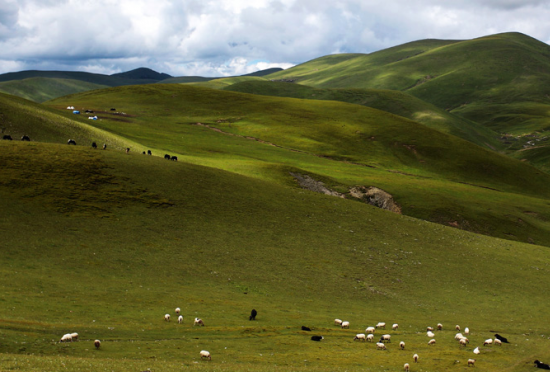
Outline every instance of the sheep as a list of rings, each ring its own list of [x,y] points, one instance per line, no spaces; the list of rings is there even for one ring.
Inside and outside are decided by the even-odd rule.
[[[386,335],[382,335],[379,341],[380,342],[391,342],[391,335],[389,334],[384,334]]]
[[[252,309],[251,314],[249,318],[250,321],[254,321],[256,320],[257,312],[255,309]]]
[[[458,340],[462,339],[460,338],[464,338],[464,337],[462,333],[458,333],[455,335],[455,339]]]
[[[385,328],[386,323],[384,322],[380,322],[374,327],[378,328],[382,328],[386,329]]]
[[[375,332],[375,327],[370,327],[370,326],[366,328],[365,332],[368,333],[374,334]]]
[[[428,343],[428,345],[432,345],[436,344],[436,340],[435,339],[431,339]]]
[[[399,325],[397,324],[393,324],[392,326],[392,330],[396,331],[399,327]]]
[[[428,331],[426,332],[430,331],[433,331],[434,330],[433,327],[429,326],[428,326],[426,330]]]
[[[198,325],[203,326],[205,325],[202,319],[198,318],[195,318],[194,323],[194,325]]]
[[[480,352],[479,347],[476,347],[473,351],[474,354],[480,354]]]
[[[95,345],[96,349],[99,349],[101,345],[101,344],[100,340],[97,340],[97,338],[94,342],[94,347]]]
[[[460,331],[461,329],[459,325],[456,325],[455,328],[457,331]]]
[[[419,354],[414,354],[413,357],[414,362],[417,363],[418,363],[419,356],[417,355]]]
[[[200,352],[200,356],[201,360],[204,359],[206,359],[211,360],[211,356],[210,352],[205,350],[201,350]]]
[[[402,351],[403,350],[405,349],[405,342],[403,341],[401,341],[399,345]]]
[[[311,331],[311,328],[310,328],[306,326],[301,326],[301,330],[304,331]]]
[[[67,142],[68,145],[76,145],[76,141],[72,139],[69,139]]]
[[[130,151],[130,148],[126,148],[126,153],[127,155]]]
[[[70,334],[67,334],[63,335],[59,342],[72,342],[72,335]]]
[[[184,316],[180,315],[178,317],[178,323],[181,324],[183,323],[183,317]]]
[[[349,329],[350,324],[349,321],[343,321],[341,325],[342,330],[343,329],[345,328]]]
[[[441,323],[438,323],[437,326],[437,330],[440,330],[438,331],[442,330],[443,326]]]
[[[494,339],[494,344],[500,346],[502,345],[502,341],[498,339]]]
[[[433,332],[429,331],[426,333],[428,337],[433,338],[435,335]]]
[[[357,340],[366,341],[366,335],[362,333],[360,334],[356,334],[355,338],[354,336],[354,341]]]
[[[105,142],[102,147],[103,151],[104,150],[107,148],[107,144]]]
[[[474,366],[474,365],[476,361],[475,359],[468,359],[468,367],[473,366]]]
[[[366,337],[368,342],[372,342],[374,338],[374,335],[372,334],[367,334],[367,336]]]
[[[97,145],[96,142],[92,142],[91,148],[92,147],[93,149],[97,149]]]
[[[176,315],[177,314],[180,314],[181,310],[178,306],[175,310]]]
[[[497,339],[504,343],[509,343],[509,342],[506,338],[499,335],[500,334],[495,334],[495,339]]]
[[[534,363],[535,364],[537,368],[548,370],[550,370],[550,365],[547,364],[539,361],[540,360],[535,360]]]
[[[316,341],[320,341],[324,339],[324,337],[322,336],[311,336],[311,340]]]
[[[466,335],[469,335],[470,331],[469,333],[469,329],[467,326],[464,331],[465,336]]]
[[[492,339],[488,339],[484,341],[483,345],[486,346],[488,345],[492,345],[493,341]]]
[[[71,333],[72,340],[74,341],[78,341],[78,337],[79,337],[78,333]]]
[[[460,345],[466,346],[469,341],[467,338],[463,338],[459,340]]]
[[[340,326],[341,326],[342,322],[342,320],[340,319],[335,319],[334,322],[335,325]]]
[[[386,349],[386,345],[384,343],[378,342],[377,344],[376,342],[377,349],[387,350]]]
[[[170,314],[165,314],[164,319],[166,321],[170,321]]]
[[[404,371],[408,371],[407,372],[410,370],[410,366],[409,363],[405,363],[404,366]]]

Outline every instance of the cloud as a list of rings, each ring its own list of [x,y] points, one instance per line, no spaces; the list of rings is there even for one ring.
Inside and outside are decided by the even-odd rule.
[[[176,76],[185,75],[224,76],[235,75],[265,66],[289,66],[328,54],[348,52],[367,53],[411,41],[428,38],[451,39],[468,39],[501,32],[519,31],[546,42],[550,41],[550,27],[546,21],[550,16],[550,4],[545,0],[458,0],[451,2],[428,0],[411,1],[347,0],[332,2],[309,0],[147,0],[4,0],[0,5],[0,73],[21,69],[61,69],[108,73],[118,72],[144,66]]]

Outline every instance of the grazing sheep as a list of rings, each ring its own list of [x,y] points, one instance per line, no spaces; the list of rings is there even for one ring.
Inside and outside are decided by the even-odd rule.
[[[367,332],[365,333],[369,333],[374,334],[375,332],[375,327],[367,327],[365,331]]]
[[[335,319],[334,322],[335,325],[340,326],[341,326],[342,322],[343,321],[339,319]]]
[[[203,326],[205,325],[202,319],[198,318],[195,318],[194,323],[194,325],[198,325]]]
[[[178,306],[175,310],[176,315],[177,314],[180,314],[181,310]]]
[[[408,371],[407,372],[410,370],[410,366],[409,363],[405,363],[404,366],[404,371]]]
[[[69,139],[67,143],[69,145],[76,145],[76,141],[72,139]]]
[[[468,359],[468,367],[473,366],[474,366],[474,365],[476,361],[475,359]]]
[[[255,320],[255,319],[257,315],[257,311],[254,309],[252,309],[251,314],[249,318],[250,321]]]
[[[401,341],[399,345],[402,350],[406,349],[405,348],[405,342],[403,341]]]
[[[465,346],[469,343],[469,340],[467,338],[463,338],[459,340],[459,344]]]
[[[500,346],[502,345],[502,341],[501,341],[498,339],[494,339],[494,344]]]
[[[211,356],[210,352],[205,350],[201,350],[200,353],[200,358],[202,359],[206,359],[211,360]]]
[[[345,328],[349,329],[350,324],[349,321],[343,321],[341,325],[342,330],[343,329]]]
[[[441,323],[438,323],[437,326],[437,330],[440,330],[438,331],[442,330],[443,327]]]
[[[362,333],[360,334],[356,334],[355,338],[354,336],[354,341],[357,340],[366,341],[366,335]]]
[[[164,157],[164,159],[170,160],[171,158],[172,157],[168,154],[165,154]]]
[[[3,135],[3,138],[1,139],[6,140],[13,140],[11,136],[12,135]]]
[[[431,339],[428,343],[428,345],[435,345],[436,344],[436,340],[435,339]]]
[[[386,323],[384,322],[380,322],[374,327],[378,328],[382,328],[386,329],[385,328]]]
[[[103,151],[104,150],[107,148],[107,144],[105,142],[102,147]]]
[[[172,156],[171,159],[173,161],[178,161],[178,160],[177,156]]]
[[[433,331],[434,330],[433,327],[429,326],[427,328],[427,333],[429,331]]]
[[[127,155],[130,151],[130,148],[126,148],[126,151],[125,151]]]
[[[539,360],[535,360],[534,363],[535,364],[537,368],[548,370],[550,370],[550,365],[549,365],[545,363],[540,362]]]
[[[180,315],[178,317],[178,323],[181,324],[183,323],[183,317],[184,316]]]
[[[324,337],[322,336],[311,336],[311,340],[316,341],[320,341],[324,339]]]
[[[479,347],[476,347],[473,351],[474,354],[480,354],[480,352]]]
[[[492,339],[488,339],[484,341],[483,345],[486,346],[488,345],[492,345],[493,341]]]
[[[311,331],[311,329],[310,328],[305,326],[301,326],[301,330],[306,331]]]
[[[70,334],[67,334],[63,335],[59,342],[72,342],[72,335]]]
[[[392,330],[396,331],[399,327],[399,325],[397,324],[393,324],[392,326]]]
[[[97,149],[97,145],[96,142],[92,142],[92,146],[91,144],[92,148]]]
[[[509,342],[506,338],[499,335],[500,334],[495,334],[495,339],[497,339],[504,343],[509,343]]]
[[[30,141],[30,137],[26,135],[24,135],[21,137],[21,141]]]
[[[99,349],[101,345],[101,344],[100,340],[97,340],[97,338],[94,342],[94,347],[95,345],[96,349]]]
[[[467,335],[469,335],[470,332],[468,327],[467,326],[464,330],[464,334]]]
[[[459,325],[456,325],[455,328],[457,331],[460,331],[461,329]]]
[[[379,341],[380,342],[391,342],[391,335],[389,334],[384,334],[386,335],[382,335]]]
[[[372,334],[367,334],[367,336],[366,337],[368,342],[372,342],[374,338],[374,335]]]
[[[428,337],[433,338],[435,335],[433,332],[429,331],[426,333]]]
[[[72,340],[74,341],[78,341],[78,337],[79,337],[78,333],[71,333]]]
[[[378,342],[377,344],[376,342],[377,349],[387,350],[386,349],[386,345],[384,343]]]
[[[147,155],[152,155],[152,154],[151,150],[147,150]]]
[[[462,339],[460,338],[464,338],[464,337],[462,333],[458,333],[455,335],[455,339],[458,340]]]
[[[419,356],[417,355],[419,354],[414,354],[413,357],[414,362],[417,363],[418,363]]]
[[[166,321],[170,321],[170,314],[165,314],[164,319]]]

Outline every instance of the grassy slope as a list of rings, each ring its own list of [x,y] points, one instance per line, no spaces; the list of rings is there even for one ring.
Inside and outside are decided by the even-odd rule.
[[[141,370],[174,371],[189,367],[200,370],[359,370],[366,371],[398,370],[418,352],[423,371],[465,370],[473,349],[498,331],[513,342],[501,347],[483,347],[475,365],[485,371],[532,371],[532,359],[549,359],[548,325],[539,321],[550,315],[544,298],[550,263],[549,249],[481,236],[389,213],[355,202],[329,197],[183,162],[167,162],[159,158],[61,145],[2,141],[1,148],[0,198],[4,209],[11,213],[0,218],[3,246],[0,270],[1,297],[0,344],[2,368],[26,371]],[[354,342],[352,336],[379,321],[401,324],[386,352],[376,351],[374,345]],[[454,339],[454,324],[471,327],[470,345],[461,349]],[[428,347],[425,327],[441,321],[445,327],[435,347]],[[161,320],[177,306],[182,307],[184,325]],[[79,331],[81,343],[55,344],[63,333]],[[310,333],[299,330],[305,324],[326,337],[320,344],[309,341]],[[351,330],[339,330],[331,322],[336,316],[351,321]],[[211,350],[213,362],[199,362],[198,350]],[[251,307],[259,311],[258,321],[252,323],[246,319]],[[205,319],[206,328],[191,326],[194,316]],[[92,342],[96,337],[104,341],[100,351],[93,350]],[[397,350],[400,339],[408,343],[405,351]]]
[[[176,154],[180,159],[282,184],[295,185],[288,172],[293,171],[309,174],[341,192],[353,185],[374,185],[390,192],[408,215],[445,224],[452,223],[465,229],[510,239],[550,245],[547,176],[523,163],[487,151],[460,139],[440,133],[414,122],[376,110],[351,104],[256,96],[181,85],[142,86],[114,88],[97,93],[85,93],[50,102],[50,106],[62,108],[69,102],[84,108],[108,107],[113,104],[128,114],[124,122],[112,120],[107,116],[92,124],[153,150],[153,155]],[[193,125],[199,122],[213,127]]]
[[[320,89],[298,84],[291,84],[282,82],[260,81],[244,81],[228,85],[224,90],[247,93],[284,97],[323,100],[334,100],[358,104],[392,113],[421,123],[429,127],[467,140],[480,146],[495,149],[502,147],[501,143],[496,139],[497,133],[448,112],[406,93],[388,90],[364,89]]]
[[[22,97],[35,102],[44,102],[51,99],[70,94],[96,89],[106,88],[108,86],[68,79],[46,78],[37,77],[20,80],[14,80],[0,83],[0,92]]]

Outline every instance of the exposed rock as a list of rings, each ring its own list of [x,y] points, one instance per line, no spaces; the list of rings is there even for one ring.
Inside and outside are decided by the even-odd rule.
[[[346,197],[342,194],[337,192],[329,189],[325,186],[323,182],[317,181],[309,176],[290,172],[291,175],[297,180],[301,187],[308,190],[325,194],[342,198]]]
[[[357,186],[350,189],[350,195],[356,198],[363,200],[367,203],[374,206],[384,209],[388,210],[395,213],[401,214],[401,209],[394,201],[392,195],[376,187]]]

